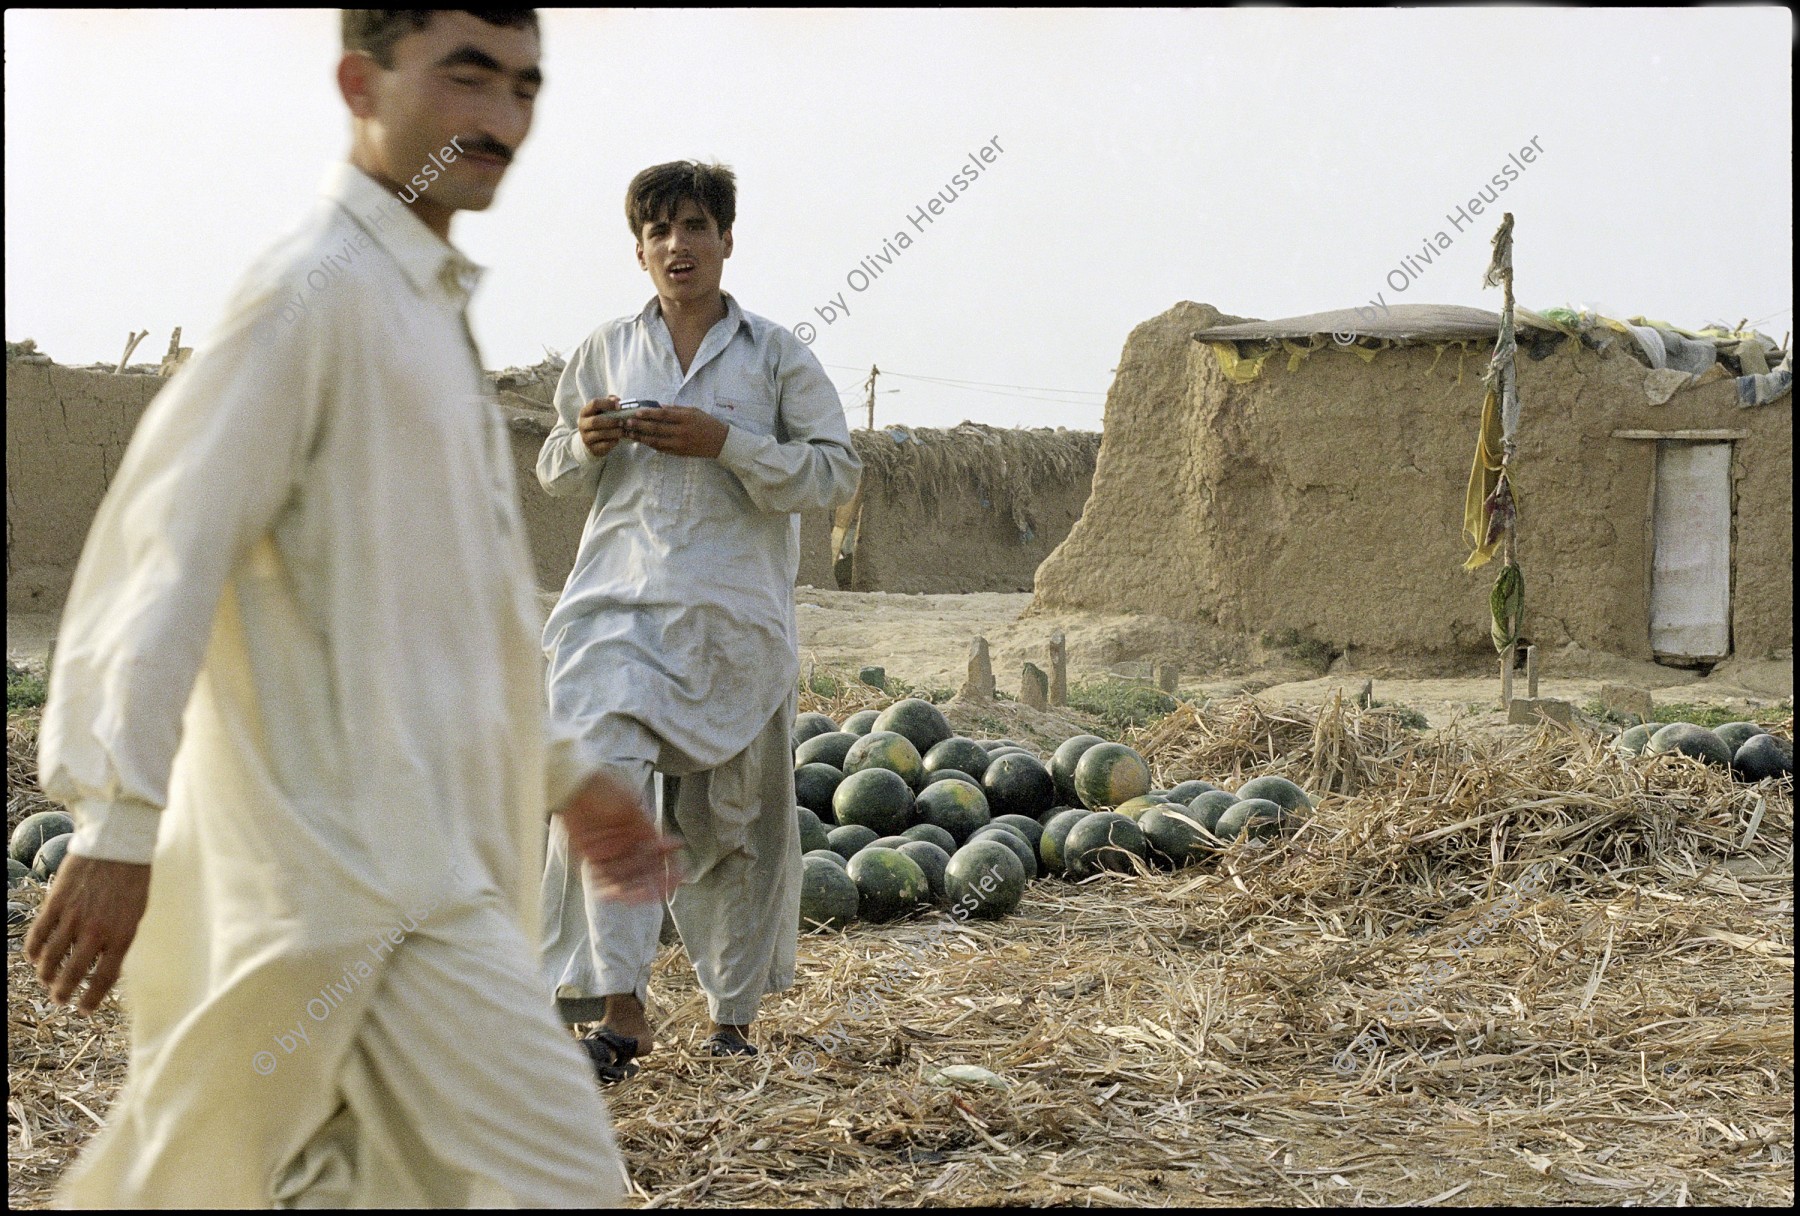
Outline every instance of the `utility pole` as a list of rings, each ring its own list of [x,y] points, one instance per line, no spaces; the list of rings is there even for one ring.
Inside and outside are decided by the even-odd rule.
[[[876,380],[879,374],[878,366],[872,365],[870,375],[866,384],[867,394],[867,424],[869,431],[875,429],[875,404]]]

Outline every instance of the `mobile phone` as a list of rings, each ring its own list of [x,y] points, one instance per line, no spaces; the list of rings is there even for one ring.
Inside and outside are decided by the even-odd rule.
[[[622,412],[645,408],[660,408],[660,402],[653,399],[628,399],[620,402],[613,413]]]

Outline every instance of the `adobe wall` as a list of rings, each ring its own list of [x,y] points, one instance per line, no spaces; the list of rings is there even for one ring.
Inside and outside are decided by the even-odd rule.
[[[1317,351],[1289,372],[1285,355],[1268,359],[1258,380],[1241,385],[1226,378],[1211,347],[1190,338],[1197,329],[1230,322],[1210,306],[1185,303],[1133,330],[1109,399],[1091,501],[1066,541],[1037,571],[1035,606],[1044,610],[1155,611],[1261,635],[1291,630],[1342,651],[1491,654],[1487,598],[1495,567],[1463,573],[1462,506],[1481,407],[1488,343],[1381,350],[1370,363],[1337,348]],[[1540,645],[1568,642],[1629,657],[1650,659],[1648,626],[1655,443],[1612,437],[1615,429],[1746,431],[1734,448],[1734,652],[1755,658],[1792,647],[1791,397],[1762,408],[1738,409],[1730,377],[1679,392],[1663,406],[1649,405],[1643,386],[1648,371],[1616,344],[1598,353],[1570,340],[1538,359],[1521,350],[1518,369],[1523,418],[1515,481],[1520,501],[1519,554],[1526,581],[1526,636]]]

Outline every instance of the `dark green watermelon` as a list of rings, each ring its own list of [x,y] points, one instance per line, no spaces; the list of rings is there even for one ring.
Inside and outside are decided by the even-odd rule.
[[[799,840],[802,853],[829,847],[826,830],[818,816],[805,806],[796,806],[795,812],[799,822]]]
[[[9,855],[22,864],[30,866],[42,845],[53,837],[73,832],[75,828],[72,818],[62,811],[41,811],[27,817],[19,823],[12,833],[9,846]]]
[[[902,845],[913,842],[909,838],[896,834],[879,838],[866,847],[874,848],[878,847],[898,850]]]
[[[951,780],[932,783],[920,791],[914,802],[914,814],[918,822],[933,825],[949,833],[959,845],[968,840],[973,833],[989,823],[991,818],[989,804],[982,789],[967,782]]]
[[[1018,814],[1030,817],[1040,814],[1055,804],[1055,787],[1047,769],[1030,755],[996,752],[981,780],[991,811],[995,814]]]
[[[896,773],[911,789],[916,789],[923,783],[922,759],[913,744],[903,736],[895,732],[876,730],[856,740],[847,753],[843,767],[847,777],[861,771],[872,768],[881,768]]]
[[[853,735],[860,736],[865,735],[874,729],[874,724],[880,715],[880,711],[873,709],[866,709],[850,715],[845,721],[841,729]]]
[[[874,830],[863,825],[843,825],[832,829],[827,833],[829,848],[847,860],[879,837]]]
[[[796,768],[813,763],[823,763],[845,772],[845,759],[852,745],[858,741],[858,736],[842,731],[832,731],[815,736],[804,741],[794,750]]]
[[[879,715],[874,726],[874,732],[895,732],[908,739],[921,757],[939,744],[952,737],[955,733],[942,713],[936,706],[920,698],[907,698],[890,706]]]
[[[878,923],[894,920],[914,910],[918,905],[930,903],[932,898],[930,883],[916,861],[897,850],[870,845],[853,855],[849,860],[848,874],[855,882],[859,896],[859,914],[863,919]]]
[[[1083,808],[1062,808],[1046,823],[1044,833],[1040,840],[1038,852],[1045,873],[1061,875],[1066,872],[1064,858],[1064,843],[1069,832],[1079,820],[1093,813]]]
[[[940,769],[934,772],[927,772],[923,780],[923,784],[928,785],[936,781],[955,779],[964,781],[970,784],[980,786],[980,779],[967,772],[955,769]]]
[[[1132,799],[1115,808],[1116,813],[1126,816],[1135,822],[1148,810],[1160,805],[1169,805],[1170,799],[1165,795],[1150,793]]]
[[[794,778],[796,802],[810,810],[828,827],[837,823],[831,802],[844,777],[842,771],[830,765],[819,763],[802,765],[795,772]]]
[[[993,817],[992,824],[996,826],[1010,826],[1021,832],[1035,851],[1043,832],[1043,825],[1036,819],[1026,816],[1014,814],[1004,814]]]
[[[33,861],[31,873],[40,883],[48,883],[65,859],[69,845],[74,838],[70,832],[50,838],[40,847]]]
[[[928,840],[908,840],[897,851],[912,859],[925,875],[930,887],[932,904],[942,905],[946,897],[945,882],[947,867],[951,857],[951,852]]]
[[[1673,723],[1664,727],[1653,735],[1643,751],[1645,755],[1677,753],[1727,768],[1735,757],[1721,739],[1710,730],[1690,723]]]
[[[886,768],[872,767],[849,773],[833,796],[833,809],[839,824],[860,824],[876,831],[878,835],[896,835],[911,824],[914,801],[913,793],[900,775]]]
[[[1237,802],[1221,814],[1213,831],[1221,841],[1229,843],[1241,838],[1264,839],[1277,835],[1283,824],[1284,808],[1268,799],[1245,799]]]
[[[1726,723],[1712,729],[1734,754],[1750,738],[1756,735],[1769,733],[1765,728],[1753,722],[1742,721]]]
[[[818,928],[841,929],[858,917],[860,899],[858,887],[845,868],[814,856],[803,858],[799,927],[802,932]]]
[[[1648,722],[1627,729],[1614,741],[1614,745],[1618,750],[1634,755],[1642,754],[1650,738],[1667,724],[1656,722]]]
[[[1102,743],[1086,750],[1077,764],[1075,778],[1076,791],[1083,805],[1093,810],[1110,809],[1148,792],[1151,778],[1149,766],[1135,750],[1122,744]]]
[[[914,841],[922,841],[935,844],[948,856],[954,853],[958,843],[948,831],[934,824],[921,822],[915,824],[901,833],[902,837]]]
[[[1191,779],[1179,783],[1167,792],[1168,802],[1186,805],[1201,794],[1219,788],[1203,780]]]
[[[972,740],[958,736],[953,736],[933,746],[923,757],[923,769],[927,776],[941,770],[953,770],[962,772],[978,778],[986,771],[991,755]]]
[[[946,869],[946,893],[952,913],[982,919],[997,919],[1015,910],[1023,896],[1026,883],[1025,871],[1018,857],[1001,839],[971,840],[953,855]]]
[[[8,886],[10,890],[16,887],[30,876],[30,867],[8,856],[9,878]]]
[[[1792,777],[1794,753],[1792,741],[1765,733],[1747,738],[1734,755],[1732,769],[1740,779],[1752,782],[1773,778]]]
[[[807,859],[818,858],[826,860],[840,868],[847,870],[847,859],[840,854],[830,848],[808,851],[802,855],[803,864]]]
[[[1237,797],[1234,793],[1224,790],[1215,790],[1204,793],[1191,801],[1188,806],[1188,813],[1204,830],[1216,836],[1218,821],[1223,812],[1238,801]]]
[[[1152,859],[1163,865],[1176,868],[1190,864],[1207,855],[1210,849],[1199,830],[1194,816],[1178,804],[1171,803],[1148,810],[1136,821],[1144,836]]]
[[[1090,734],[1076,735],[1065,741],[1055,749],[1048,767],[1056,787],[1059,800],[1072,807],[1080,802],[1074,786],[1074,773],[1080,757],[1087,749],[1107,741]]]
[[[991,838],[1000,839],[1019,859],[1027,881],[1037,877],[1037,859],[1035,850],[1016,828],[997,826],[990,826],[975,833],[969,843]]]
[[[822,734],[839,731],[839,727],[830,717],[821,713],[810,712],[801,714],[796,718],[791,735],[792,747],[796,749],[803,743]]]
[[[1243,785],[1237,792],[1238,800],[1263,799],[1272,802],[1286,810],[1304,813],[1311,810],[1311,802],[1305,791],[1295,783],[1283,777],[1270,775],[1255,778]]]
[[[1128,818],[1113,812],[1096,812],[1076,822],[1064,840],[1063,859],[1066,872],[1077,881],[1104,870],[1127,871],[1133,869],[1133,859],[1147,859],[1147,845],[1139,826]]]

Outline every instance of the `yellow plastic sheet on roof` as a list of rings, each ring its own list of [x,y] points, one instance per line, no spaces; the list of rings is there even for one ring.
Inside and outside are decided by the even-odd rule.
[[[1275,352],[1272,348],[1254,356],[1240,356],[1235,343],[1225,342],[1207,343],[1216,353],[1222,372],[1235,383],[1249,383],[1258,379],[1263,363]]]

